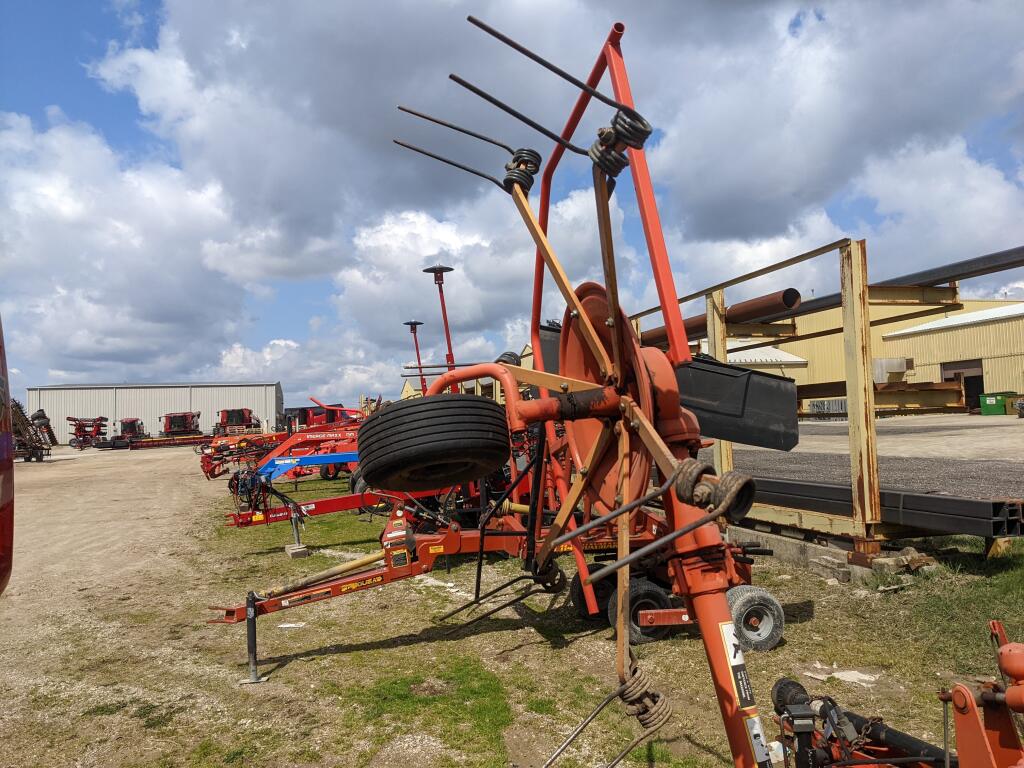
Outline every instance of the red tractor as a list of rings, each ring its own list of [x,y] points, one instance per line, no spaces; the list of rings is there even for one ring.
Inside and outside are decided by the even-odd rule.
[[[161,417],[162,423],[161,437],[170,437],[202,435],[202,431],[199,426],[200,412],[177,412],[166,414]]]
[[[93,446],[98,442],[105,441],[108,418],[103,416],[94,418],[84,417],[74,417],[68,416],[67,421],[71,424],[72,435],[69,441],[69,446],[80,450]]]
[[[218,421],[214,424],[213,435],[243,434],[261,430],[261,421],[254,415],[252,410],[247,408],[220,410]]]

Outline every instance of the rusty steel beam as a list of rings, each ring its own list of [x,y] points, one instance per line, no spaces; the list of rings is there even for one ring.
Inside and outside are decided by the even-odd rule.
[[[725,323],[737,323],[763,321],[765,316],[783,312],[789,312],[799,307],[801,303],[801,294],[794,288],[789,288],[732,305],[725,309]],[[691,343],[695,340],[707,337],[707,313],[683,319],[687,337]],[[641,342],[646,345],[656,345],[663,344],[668,340],[664,326],[644,331],[641,335]]]
[[[1017,247],[882,281],[875,284],[881,286],[936,286],[1024,266],[1024,245]],[[763,322],[801,316],[841,306],[841,293],[836,293],[803,302],[796,308],[780,312],[760,319]]]

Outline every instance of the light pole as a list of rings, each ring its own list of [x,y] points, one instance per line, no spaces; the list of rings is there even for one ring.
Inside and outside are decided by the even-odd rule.
[[[413,337],[421,388],[421,393],[426,396],[427,386],[423,372],[421,357],[418,342],[417,327],[423,324],[420,320],[411,320],[402,323],[410,327],[410,331]]]
[[[423,272],[433,274],[435,284],[438,288],[443,325],[447,346],[446,361],[449,371],[454,370],[455,364],[443,290],[444,278],[445,273],[453,271],[453,268],[439,264],[424,269]],[[458,387],[453,384],[450,389],[453,394],[458,392]]]

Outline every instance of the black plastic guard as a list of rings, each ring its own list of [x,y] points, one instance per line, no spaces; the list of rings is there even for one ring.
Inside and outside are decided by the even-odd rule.
[[[706,355],[676,368],[681,404],[695,413],[699,421],[702,436],[726,440],[746,445],[789,451],[798,444],[797,393],[795,380],[720,362]]]

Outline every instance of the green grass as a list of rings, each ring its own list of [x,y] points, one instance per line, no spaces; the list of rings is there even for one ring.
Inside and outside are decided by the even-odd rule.
[[[132,713],[132,717],[141,720],[144,728],[149,729],[161,728],[170,724],[176,713],[176,709],[151,703],[142,703]]]
[[[391,724],[400,724],[404,732],[427,734],[439,739],[448,747],[465,755],[472,765],[489,766],[505,766],[508,760],[502,733],[513,721],[512,710],[499,677],[485,668],[476,657],[456,656],[441,660],[431,671],[430,676],[420,673],[384,676],[367,686],[350,686],[344,691],[343,698],[356,702],[363,713],[366,721],[384,727],[376,733],[378,747],[394,734]]]
[[[124,710],[129,704],[128,700],[97,705],[84,711],[82,715],[88,717],[113,715]]]
[[[529,711],[537,714],[546,715],[554,715],[557,710],[557,704],[553,699],[540,697],[536,697],[528,700],[526,706]]]

